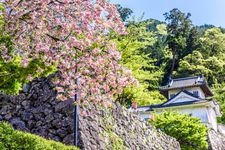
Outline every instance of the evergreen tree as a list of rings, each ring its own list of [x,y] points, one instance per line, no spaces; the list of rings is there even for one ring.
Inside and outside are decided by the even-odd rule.
[[[167,40],[168,46],[172,53],[173,58],[172,59],[172,63],[170,68],[169,75],[171,76],[174,70],[178,67],[179,59],[183,58],[187,53],[189,53],[187,49],[186,48],[187,44],[187,40],[189,36],[190,31],[192,27],[192,23],[190,19],[189,19],[191,15],[190,13],[186,14],[181,12],[181,11],[176,8],[167,13],[164,14],[164,15],[167,22],[167,34],[168,32]]]
[[[193,53],[188,55],[181,60],[180,62],[180,66],[175,74],[180,77],[183,76],[191,76],[195,75],[204,74],[206,77],[210,85],[218,83],[221,83],[225,81],[225,54],[224,56],[225,50],[225,45],[223,41],[225,40],[225,34],[224,34],[217,28],[213,28],[206,31],[203,37],[199,38],[199,42],[200,44]]]
[[[156,115],[155,113],[155,119],[153,122],[154,126],[169,135],[177,139],[181,146],[181,150],[197,150],[195,149],[202,150],[206,150],[208,149],[207,136],[207,127],[201,123],[200,124],[200,119],[186,115],[182,114],[179,114],[175,112],[163,112],[163,113]]]
[[[116,4],[116,6],[122,20],[123,21],[127,21],[130,17],[133,12],[130,8],[125,8],[120,5],[121,4]]]

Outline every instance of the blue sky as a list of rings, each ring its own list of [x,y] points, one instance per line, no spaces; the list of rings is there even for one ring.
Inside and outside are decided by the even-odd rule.
[[[164,16],[162,15],[166,12],[169,12],[171,9],[176,8],[180,9],[181,11],[186,13],[189,12],[192,14],[191,19],[193,23],[193,24],[198,25],[208,24],[212,24],[216,26],[220,26],[225,27],[225,0],[109,0],[113,3],[118,3],[125,7],[131,8],[134,12],[134,14],[132,14],[139,18],[144,11],[145,15],[144,19],[151,18],[157,19],[163,21],[164,21]]]

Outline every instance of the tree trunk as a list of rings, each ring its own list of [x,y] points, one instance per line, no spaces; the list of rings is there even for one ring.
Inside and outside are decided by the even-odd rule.
[[[171,68],[170,72],[170,76],[171,78],[174,70],[176,58],[176,49],[173,49],[172,52],[173,55]]]

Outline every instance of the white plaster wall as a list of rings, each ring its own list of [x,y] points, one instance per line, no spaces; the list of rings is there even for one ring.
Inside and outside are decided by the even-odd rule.
[[[171,102],[171,103],[176,102],[176,103],[181,102],[186,102],[191,101],[198,100],[198,99],[190,97],[185,96],[181,96],[179,97],[173,100],[175,101]]]
[[[146,114],[142,113],[139,114],[139,115],[142,121],[149,118],[150,116],[150,112]]]
[[[196,98],[187,94],[183,92],[180,93],[180,94],[176,96],[176,97],[165,104],[165,105],[168,104],[172,103],[185,102],[197,100],[199,100],[199,98]]]
[[[174,110],[182,114],[189,114],[194,117],[201,119],[201,122],[204,123],[208,123],[209,121],[207,113],[207,109],[202,107],[197,107],[193,108],[189,107],[191,108],[179,108]]]
[[[201,122],[204,123],[208,123],[209,121],[207,111],[207,109],[205,108],[195,107],[197,108],[192,108],[180,109],[177,111],[183,114],[190,114],[194,117],[201,119]]]
[[[217,121],[215,111],[214,112],[213,108],[201,107],[193,107],[185,108],[179,107],[181,108],[171,109],[159,109],[155,111],[158,113],[160,113],[167,110],[171,111],[175,111],[182,114],[190,114],[192,116],[200,119],[202,123],[203,123],[212,128],[216,131],[217,131]],[[141,118],[143,120],[147,118],[149,118],[151,112],[147,113],[147,114],[143,112],[139,112],[139,115]]]
[[[211,107],[207,109],[208,111],[209,116],[209,120],[210,124],[215,131],[217,131],[217,117],[215,112],[213,108]]]
[[[155,111],[158,113],[160,113],[167,110],[167,111],[169,110],[171,111],[175,111],[182,114],[190,114],[194,117],[201,119],[201,122],[204,123],[210,123],[209,121],[208,112],[207,108],[200,107],[196,107],[194,108],[185,108],[169,109],[159,109]],[[149,118],[150,113],[153,113],[151,112],[150,112],[147,114],[143,112],[139,112],[139,114],[142,119]]]
[[[199,96],[204,99],[205,99],[205,95],[201,88],[199,87],[193,87],[189,88],[183,88],[186,90],[192,93],[194,92],[192,91],[198,91],[199,92]],[[182,90],[180,89],[174,89],[176,90],[171,90],[167,93],[169,93],[169,100],[171,98],[170,95],[171,94],[176,94],[180,92]]]

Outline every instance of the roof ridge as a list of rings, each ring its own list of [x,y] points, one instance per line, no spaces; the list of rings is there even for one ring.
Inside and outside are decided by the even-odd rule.
[[[200,76],[194,76],[190,77],[186,77],[173,79],[171,80],[176,81],[185,80],[198,78]]]
[[[173,97],[169,99],[163,103],[160,104],[163,105],[167,103],[175,98],[181,93],[183,92],[184,93],[188,95],[201,100],[202,99],[198,96],[196,96],[190,92],[184,89],[181,90]]]
[[[197,96],[190,92],[186,90],[183,90],[181,91],[189,95],[190,96],[200,99],[201,99],[200,96]]]
[[[204,102],[210,102],[206,100],[192,100],[194,101],[180,102],[176,103],[172,103],[165,105],[157,105],[159,106],[155,105],[153,105],[149,106],[153,109],[156,108],[167,107],[180,106],[184,105],[182,106],[190,104],[196,104]]]

